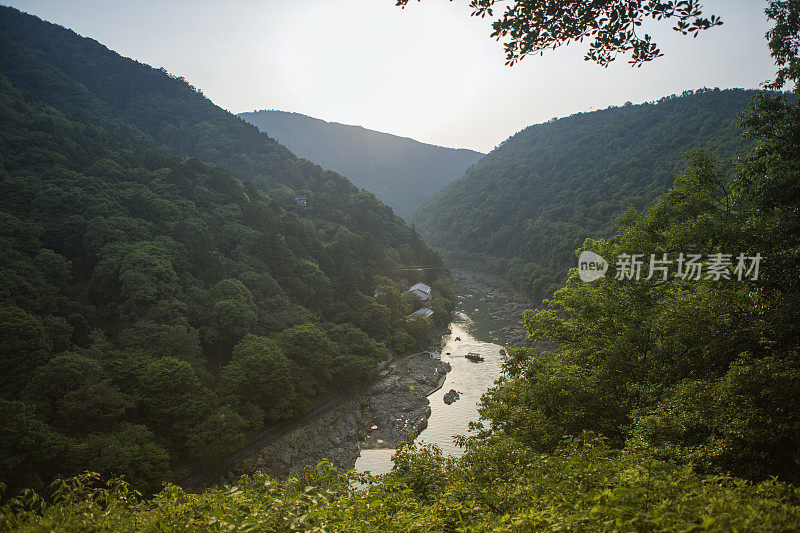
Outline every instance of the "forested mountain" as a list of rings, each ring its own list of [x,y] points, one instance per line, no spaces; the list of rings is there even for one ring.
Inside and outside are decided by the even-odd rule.
[[[587,240],[585,247],[609,259],[624,253],[666,254],[673,260],[666,279],[618,279],[610,274],[589,284],[581,281],[575,267],[547,309],[526,312],[525,325],[531,336],[558,342],[556,349],[510,348],[503,364],[503,377],[481,398],[482,423],[471,436],[458,438],[465,451],[459,458],[447,457],[435,446],[404,443],[393,456],[393,470],[380,478],[356,472],[341,473],[326,462],[281,481],[259,473],[237,479],[236,486],[190,495],[170,485],[149,500],[131,493],[125,481],[88,474],[59,483],[49,499],[26,493],[0,507],[0,527],[14,531],[82,531],[203,530],[452,532],[457,531],[797,531],[800,526],[800,356],[800,295],[796,270],[800,255],[800,186],[800,107],[786,98],[763,98],[746,122],[758,142],[734,176],[706,153],[693,152],[686,172],[646,213],[627,212],[611,239]],[[695,278],[676,272],[676,250],[699,255],[702,276]],[[749,259],[762,255],[759,274],[736,275],[737,253]],[[716,256],[728,262],[709,276]]]
[[[356,185],[373,193],[401,216],[406,217],[447,185],[462,175],[466,169],[485,155],[471,150],[446,148],[364,128],[325,121],[300,114],[271,110],[261,110],[238,115],[289,148],[296,154],[324,167],[347,175]]]
[[[293,206],[292,175],[265,172],[260,189],[226,168],[165,154],[147,134],[36,53],[9,39],[4,26],[20,14],[0,10],[0,220],[0,475],[13,483],[8,489],[0,482],[0,531],[642,531],[800,531],[800,109],[800,3],[773,0],[765,11],[773,26],[766,37],[778,70],[772,88],[791,86],[792,94],[758,92],[739,124],[752,143],[741,157],[721,161],[712,152],[737,153],[737,140],[710,128],[701,135],[690,126],[714,101],[735,102],[741,92],[704,92],[640,107],[654,120],[622,122],[636,134],[596,138],[597,123],[566,148],[544,152],[569,188],[542,188],[542,200],[560,199],[564,209],[550,214],[548,243],[581,228],[560,225],[562,216],[598,205],[581,193],[627,194],[650,207],[623,211],[606,238],[586,238],[578,250],[598,254],[613,264],[611,272],[587,283],[574,266],[546,306],[523,315],[530,338],[549,342],[528,347],[506,347],[500,379],[482,396],[474,432],[454,438],[464,453],[447,458],[438,447],[405,441],[392,457],[393,469],[383,476],[337,471],[328,461],[278,480],[259,472],[196,495],[169,484],[155,495],[140,495],[130,486],[152,488],[172,462],[209,460],[241,439],[242,430],[282,414],[357,369],[386,354],[379,341],[425,336],[425,323],[403,323],[400,277],[378,276],[406,260],[436,257],[368,194],[359,194],[343,179],[274,150],[272,162],[305,171],[309,209]],[[504,12],[494,25],[511,58],[589,36],[589,59],[605,65],[618,52],[631,52],[636,62],[657,58],[659,48],[626,29],[661,18],[686,33],[712,24],[694,3],[618,1],[607,18],[582,1],[559,1]],[[698,140],[666,191],[649,203],[647,174],[623,172],[641,166],[660,177],[672,145],[654,132],[671,121],[654,119],[671,106],[686,111],[670,137],[677,151],[692,133]],[[574,132],[582,124],[636,111],[627,107],[532,128]],[[37,90],[58,85],[74,98],[61,106],[40,101]],[[17,491],[20,484],[41,488],[52,473],[97,470],[55,482],[41,491]],[[370,221],[348,217],[346,206],[355,199]],[[634,168],[613,156],[643,153],[654,147]],[[340,251],[353,261],[346,272],[329,263]],[[434,280],[438,301],[449,292],[446,280]],[[365,317],[353,316],[349,298],[362,301]],[[526,166],[519,165],[516,189],[523,189]],[[612,205],[577,221],[586,226]],[[374,302],[361,287],[381,286]],[[571,182],[567,170],[596,179]],[[182,111],[171,116],[177,124],[192,117]],[[91,66],[97,58],[83,53],[80,61]]]
[[[564,281],[567,269],[575,264],[574,250],[588,237],[609,236],[615,217],[630,205],[640,210],[648,205],[672,183],[685,164],[684,152],[701,147],[722,158],[744,154],[748,144],[737,128],[737,115],[746,109],[756,91],[707,89],[666,97],[655,102],[582,113],[529,127],[509,138],[411,216],[419,232],[452,263],[488,269],[511,280],[517,289],[536,299],[549,296]]]
[[[45,487],[53,477],[89,470],[125,475],[138,489],[154,489],[185,466],[208,463],[241,446],[247,435],[267,424],[298,414],[327,392],[361,382],[392,349],[400,353],[427,341],[432,325],[426,320],[405,321],[418,302],[401,292],[424,274],[399,268],[410,264],[440,266],[440,260],[404,222],[370,193],[360,191],[345,178],[301,159],[244,121],[222,110],[181,79],[120,56],[96,42],[13,9],[0,6],[0,340],[0,479],[12,494],[22,487]],[[446,278],[427,277],[435,291],[436,322],[446,322],[452,294]],[[308,205],[298,205],[297,196],[306,196]]]

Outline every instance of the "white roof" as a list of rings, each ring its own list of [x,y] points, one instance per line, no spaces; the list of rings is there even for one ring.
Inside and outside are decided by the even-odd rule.
[[[417,315],[422,316],[426,318],[430,318],[434,313],[431,309],[425,308],[420,308],[412,313],[412,315]]]
[[[419,289],[414,289],[409,291],[424,301],[431,299],[431,297],[430,293],[425,292]]]
[[[413,291],[419,290],[425,293],[430,294],[431,292],[431,287],[423,283],[416,283],[416,284],[412,286],[409,290],[411,292],[415,292]]]

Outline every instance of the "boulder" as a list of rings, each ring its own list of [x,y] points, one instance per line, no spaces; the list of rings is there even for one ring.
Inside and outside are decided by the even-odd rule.
[[[446,393],[443,398],[445,404],[449,405],[453,403],[460,398],[460,395],[456,390],[452,389]]]

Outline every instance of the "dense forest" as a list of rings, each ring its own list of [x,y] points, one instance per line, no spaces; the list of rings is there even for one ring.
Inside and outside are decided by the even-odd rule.
[[[447,322],[453,295],[447,278],[406,269],[407,265],[441,266],[440,260],[404,222],[370,193],[357,190],[345,177],[300,159],[246,122],[218,108],[183,80],[117,55],[96,42],[10,8],[0,7],[0,378],[0,478],[10,495],[25,487],[44,489],[54,477],[91,471],[124,476],[136,488],[149,492],[188,467],[208,464],[243,446],[247,437],[268,424],[297,415],[330,393],[366,380],[379,361],[428,343],[434,326],[428,319],[405,320],[421,304],[404,290],[423,278],[435,288],[434,321],[438,327]],[[307,197],[306,206],[296,204],[298,194]]]
[[[235,484],[192,495],[171,484],[150,497],[136,493],[124,478],[87,473],[53,483],[48,492],[11,491],[0,509],[0,529],[25,531],[796,531],[800,529],[800,5],[776,0],[766,10],[774,27],[767,36],[779,75],[769,88],[793,93],[758,92],[740,119],[741,132],[750,140],[742,156],[723,158],[711,145],[691,150],[667,189],[643,208],[628,207],[612,221],[607,237],[587,238],[577,248],[599,254],[613,265],[606,275],[585,283],[575,267],[543,309],[525,312],[524,323],[531,338],[550,342],[532,347],[509,348],[501,377],[482,399],[474,434],[456,438],[464,455],[446,458],[437,447],[407,442],[396,450],[393,471],[383,476],[338,471],[328,462],[279,480],[257,472]],[[22,99],[23,93],[3,78],[3,154],[18,154],[31,144],[35,157],[49,164],[32,168],[12,157],[19,170],[3,170],[3,197],[47,216],[30,217],[18,206],[4,218],[4,286],[15,288],[23,305],[50,307],[23,309],[19,304],[3,308],[3,363],[18,365],[0,374],[21,399],[3,399],[1,441],[37,450],[22,457],[3,451],[3,468],[29,469],[48,457],[71,458],[62,447],[73,444],[83,457],[156,454],[169,432],[185,430],[172,416],[205,404],[194,397],[215,392],[223,411],[199,426],[211,431],[234,419],[250,420],[244,394],[265,388],[236,382],[265,360],[294,373],[297,354],[316,353],[313,348],[291,351],[297,328],[319,328],[300,337],[342,343],[341,329],[349,326],[325,320],[249,335],[237,343],[222,371],[215,373],[218,336],[205,340],[203,323],[193,326],[194,295],[181,300],[185,283],[200,285],[210,303],[224,292],[226,316],[247,307],[239,292],[206,285],[192,267],[181,265],[174,254],[192,253],[172,232],[131,242],[140,230],[124,226],[86,279],[84,268],[94,260],[89,251],[65,267],[66,255],[75,245],[94,249],[95,233],[81,241],[69,238],[87,217],[73,216],[66,225],[46,225],[53,205],[71,205],[94,193],[92,209],[146,214],[152,230],[171,227],[169,204],[192,209],[193,193],[211,206],[219,196],[232,195],[243,215],[270,211],[311,225],[314,221],[258,197],[261,193],[228,174],[229,171],[195,160],[175,159],[147,147],[130,147],[108,130],[72,120],[54,107]],[[190,356],[147,355],[168,342],[147,343],[157,317],[181,315],[198,334],[203,364],[190,363]],[[50,311],[61,298],[82,310],[89,325]],[[619,270],[614,259],[645,257],[640,277]],[[93,429],[86,437],[58,428],[66,415]],[[226,266],[261,258],[258,248],[222,257]],[[633,14],[670,5],[654,1],[627,4]],[[132,278],[113,277],[121,257]],[[90,322],[101,316],[115,327],[99,331]],[[186,180],[170,180],[184,167],[195,169]],[[694,274],[687,276],[685,257],[696,257]],[[254,299],[260,285],[240,280]],[[226,396],[224,384],[237,383],[238,394]],[[131,194],[130,189],[154,191],[151,196]],[[114,292],[123,283],[137,291]],[[447,292],[447,280],[436,280],[442,292]],[[64,383],[80,383],[65,393]]]
[[[393,208],[396,213],[406,218],[448,184],[456,179],[484,155],[471,150],[440,147],[364,128],[325,121],[300,114],[271,110],[262,110],[238,115],[289,148],[296,154],[325,168],[339,172],[351,179],[354,184],[375,194],[377,198]]]
[[[518,531],[796,531],[800,525],[800,325],[800,289],[795,267],[800,259],[800,179],[800,105],[784,96],[759,95],[743,123],[757,143],[735,172],[707,152],[695,150],[673,186],[643,214],[631,208],[616,220],[616,232],[608,239],[587,239],[583,247],[608,258],[632,253],[722,255],[762,256],[761,268],[739,280],[732,263],[712,276],[709,262],[700,263],[705,274],[689,280],[672,269],[649,280],[608,275],[589,284],[581,281],[576,267],[545,310],[526,313],[525,324],[532,338],[554,340],[556,349],[512,348],[504,362],[502,379],[483,397],[477,435],[458,438],[466,452],[459,458],[446,458],[437,447],[406,443],[395,452],[393,470],[385,476],[339,472],[327,462],[279,481],[260,474],[241,477],[237,484],[190,496],[170,485],[152,499],[140,499],[124,481],[89,474],[57,483],[50,499],[26,492],[0,508],[0,523],[11,529],[91,528],[104,531],[175,529],[183,530]]]
[[[714,89],[688,92],[641,105],[628,105],[575,115],[526,128],[504,142],[411,216],[420,234],[451,264],[489,270],[510,280],[518,290],[536,301],[549,296],[564,282],[567,270],[576,263],[574,252],[587,236],[610,236],[614,218],[629,206],[643,210],[671,185],[677,173],[685,167],[684,151],[700,147],[723,158],[744,154],[748,144],[737,129],[737,115],[748,107],[755,91]]]
[[[739,281],[732,266],[691,280],[670,269],[668,279],[619,279],[611,274],[592,283],[581,282],[576,267],[545,310],[526,313],[525,323],[531,337],[557,342],[556,349],[513,348],[505,359],[502,379],[483,397],[477,435],[458,439],[466,451],[460,458],[446,458],[437,447],[406,443],[395,452],[393,471],[385,476],[339,472],[327,462],[279,481],[260,474],[242,477],[237,484],[190,496],[170,485],[151,500],[142,500],[120,479],[105,480],[89,474],[57,483],[51,500],[27,492],[0,508],[0,525],[37,530],[91,528],[104,531],[169,529],[196,530],[489,531],[795,531],[800,525],[800,353],[800,294],[795,267],[800,259],[800,186],[800,105],[782,96],[762,95],[744,122],[757,143],[736,172],[704,151],[691,152],[688,166],[672,187],[644,214],[631,209],[617,219],[616,233],[607,239],[587,240],[583,247],[607,258],[634,253],[740,254],[763,257],[757,277],[753,272]]]

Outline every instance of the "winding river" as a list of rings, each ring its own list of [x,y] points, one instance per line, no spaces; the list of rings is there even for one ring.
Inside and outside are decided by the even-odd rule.
[[[483,294],[473,291],[460,294],[449,334],[443,339],[442,360],[451,364],[452,370],[448,373],[443,387],[429,396],[431,412],[427,428],[417,437],[416,442],[434,443],[439,446],[445,455],[458,456],[463,452],[453,442],[453,435],[465,435],[469,433],[468,423],[478,419],[478,403],[482,395],[500,375],[502,361],[500,341],[493,332],[508,324],[490,317],[491,306]],[[355,467],[357,471],[368,471],[374,474],[382,474],[391,470],[393,449],[364,449],[357,460]],[[461,397],[449,406],[444,403],[443,396],[452,389],[458,391]],[[472,362],[463,356],[470,352],[479,354],[484,358],[484,362]]]

